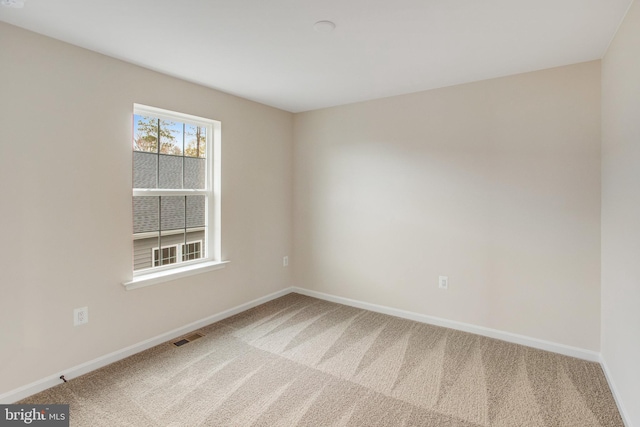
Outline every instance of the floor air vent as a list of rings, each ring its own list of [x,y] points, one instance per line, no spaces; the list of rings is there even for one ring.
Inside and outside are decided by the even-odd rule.
[[[173,343],[174,345],[178,347],[193,341],[202,337],[203,337],[203,335],[199,333],[194,333],[180,340]]]

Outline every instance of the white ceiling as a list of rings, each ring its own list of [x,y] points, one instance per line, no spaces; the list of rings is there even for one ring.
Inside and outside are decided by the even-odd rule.
[[[601,58],[632,0],[47,0],[26,0],[23,9],[0,7],[0,20],[95,51],[190,81],[293,112],[298,112],[592,60]],[[331,33],[314,32],[313,23],[330,19],[338,27]]]

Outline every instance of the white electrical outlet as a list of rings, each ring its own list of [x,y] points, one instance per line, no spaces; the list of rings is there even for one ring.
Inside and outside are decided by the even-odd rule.
[[[283,259],[283,267],[287,267],[289,264],[289,260],[288,256],[284,256]]]
[[[74,309],[74,326],[77,326],[88,323],[89,320],[88,315],[88,307],[81,307],[83,308],[78,308]]]
[[[442,289],[448,289],[448,276],[439,276],[439,288]]]

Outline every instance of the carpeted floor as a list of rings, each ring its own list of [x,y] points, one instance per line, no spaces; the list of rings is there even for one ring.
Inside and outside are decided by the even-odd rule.
[[[367,426],[387,426],[506,427],[529,426],[624,427],[602,371],[598,364],[449,329],[432,326],[294,294],[290,294],[202,329],[203,337],[180,347],[166,343],[31,397],[21,402],[35,404],[69,403],[72,426]]]

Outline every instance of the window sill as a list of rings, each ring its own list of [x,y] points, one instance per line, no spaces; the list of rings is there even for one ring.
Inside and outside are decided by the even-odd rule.
[[[122,283],[125,286],[126,290],[130,290],[149,286],[189,276],[224,268],[231,261],[210,261],[208,262],[200,263],[163,271],[151,273],[135,277],[130,281]]]

